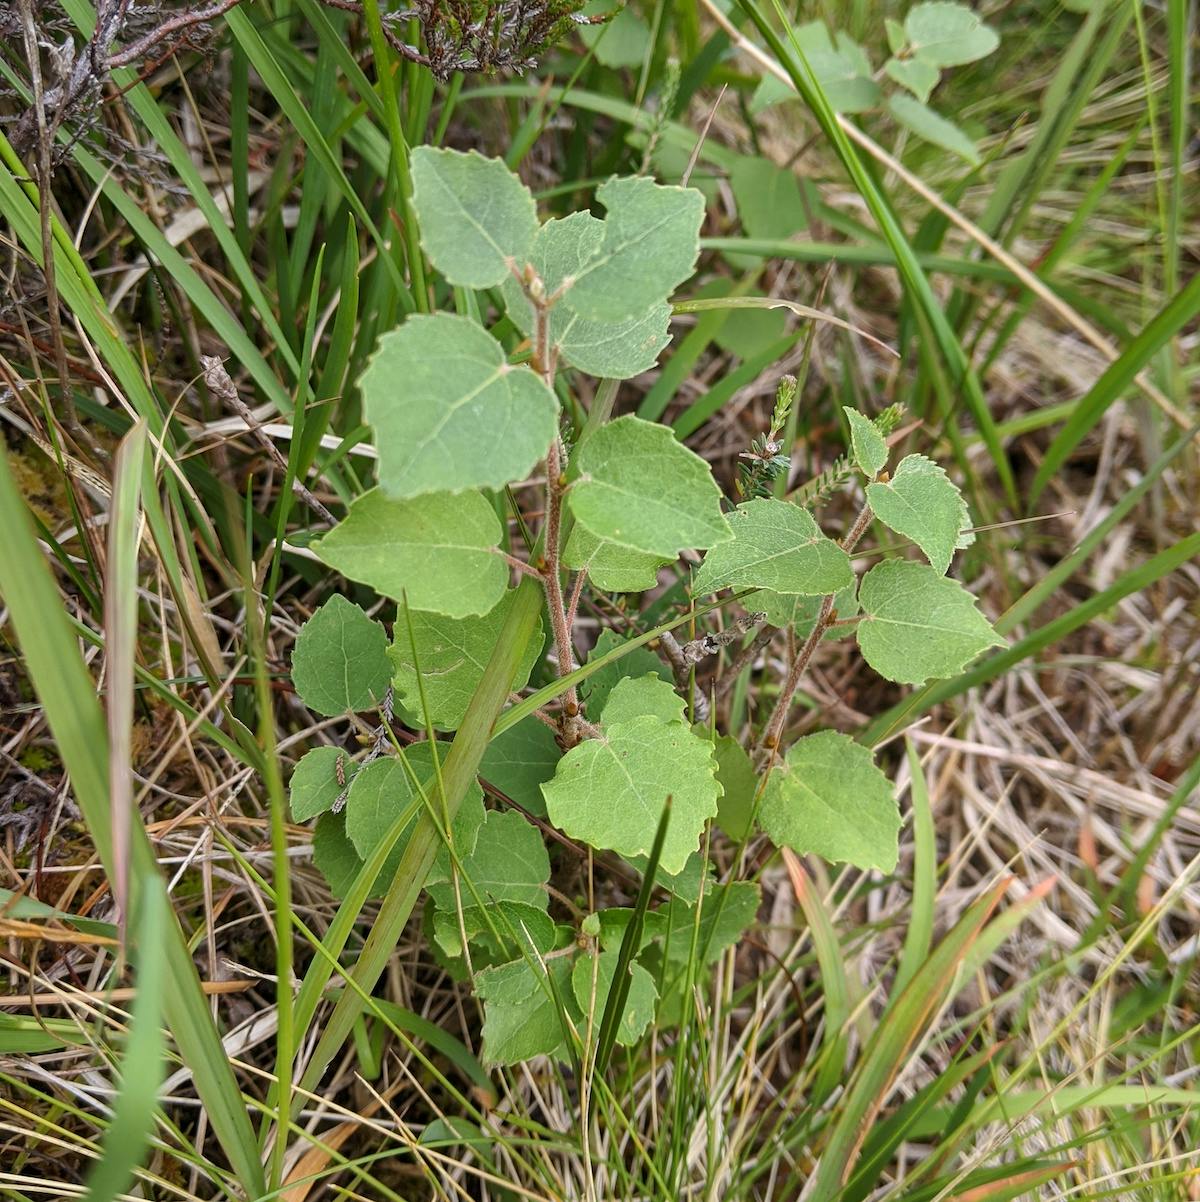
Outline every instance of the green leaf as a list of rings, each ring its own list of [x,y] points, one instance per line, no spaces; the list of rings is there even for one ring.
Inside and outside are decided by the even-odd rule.
[[[703,195],[694,189],[660,185],[645,177],[612,178],[597,189],[596,198],[605,207],[604,238],[597,253],[578,271],[566,294],[568,305],[582,316],[607,323],[626,319],[630,313],[642,313],[661,303],[693,273],[699,253],[699,232],[704,212]]]
[[[672,558],[687,547],[706,548],[730,539],[731,531],[721,511],[721,495],[707,463],[677,441],[671,429],[628,415],[602,426],[578,449],[579,478],[569,487],[568,498],[574,517],[597,538],[641,552]]]
[[[378,489],[372,489],[353,502],[345,519],[311,547],[324,563],[352,579],[367,584],[383,595],[398,599],[406,595],[411,608],[458,617],[487,613],[497,605],[507,588],[509,570],[498,548],[503,531],[494,509],[479,492],[455,494],[436,493],[405,501],[390,500]]]
[[[942,0],[915,4],[908,12],[904,25],[912,54],[937,67],[950,67],[971,63],[992,53],[999,44],[999,36],[966,5]]]
[[[477,943],[500,954],[500,962],[507,962],[514,953],[534,949],[543,955],[554,947],[558,928],[543,908],[520,902],[500,901],[484,906],[470,905],[471,898],[464,888],[460,927],[460,914],[452,909],[434,911],[433,930],[439,945],[448,957],[457,958],[463,955],[463,934],[469,944]],[[493,926],[503,938],[498,946],[492,932]]]
[[[598,1024],[611,990],[620,952],[614,948],[591,956],[581,955],[576,959],[571,978],[575,1000],[585,1016],[592,1014],[594,1026]],[[616,1039],[623,1046],[632,1046],[641,1038],[653,1019],[658,999],[654,980],[645,968],[635,962],[628,965],[631,978],[628,995],[618,1024]]]
[[[903,458],[889,482],[869,484],[866,491],[868,501],[874,514],[895,532],[913,540],[925,554],[934,568],[943,575],[948,569],[961,533],[969,524],[969,514],[962,495],[940,466],[922,455],[914,454]]]
[[[741,841],[749,835],[751,828],[751,818],[758,786],[758,779],[751,759],[739,740],[730,735],[719,735],[714,742],[714,752],[717,763],[717,779],[723,791],[718,804],[717,823],[732,840]]]
[[[954,676],[985,648],[1004,645],[977,607],[974,598],[961,585],[924,564],[895,560],[878,564],[862,580],[858,594],[863,614],[855,629],[858,644],[867,663],[885,678],[899,683],[922,684],[929,678]]]
[[[635,677],[656,673],[666,678],[668,673],[661,660],[646,647],[638,647],[611,663],[598,669],[579,684],[580,696],[585,700],[588,715],[594,722],[598,722],[611,692],[618,682],[627,677]],[[626,641],[614,631],[607,628],[602,630],[588,657],[589,663],[610,653]]]
[[[762,828],[778,846],[786,846],[802,854],[818,853],[828,860],[890,872],[897,863],[900,814],[890,781],[875,765],[870,750],[840,732],[824,731],[799,739],[768,778],[759,817]]]
[[[545,887],[550,875],[549,860],[540,830],[514,811],[493,811],[488,812],[473,849],[468,853],[458,847],[462,870],[457,892],[463,907],[509,901],[545,909],[549,901]],[[428,892],[438,910],[453,912],[457,909],[456,894],[453,882],[447,874],[447,879],[428,883]],[[471,881],[474,892],[465,883]]]
[[[345,811],[346,832],[360,859],[365,861],[379,844],[397,819],[411,809],[412,819],[398,839],[391,856],[379,875],[379,886],[388,885],[419,817],[425,810],[425,804],[412,781],[412,773],[422,782],[433,778],[432,748],[428,742],[418,742],[406,748],[407,770],[398,756],[381,757],[362,767],[352,781],[348,792]],[[451,831],[456,851],[460,858],[473,853],[484,818],[482,790],[476,780],[470,786],[451,824]],[[449,877],[449,859],[442,846],[426,881],[430,884]],[[437,797],[430,791],[428,799],[440,819]]]
[[[754,595],[753,603],[756,608],[767,615],[766,620],[769,624],[780,627],[792,627],[798,640],[806,639],[813,629],[823,602],[822,597],[789,596],[762,591]],[[853,617],[858,611],[857,582],[853,581],[848,585],[834,594],[834,613],[841,618]],[[846,632],[846,627],[832,627],[823,638],[832,640],[843,637]]]
[[[684,720],[685,703],[670,683],[654,674],[638,677],[627,677],[619,681],[609,694],[600,716],[601,724],[606,727],[651,714],[664,723]]]
[[[758,887],[751,882],[733,882],[722,889],[706,892],[700,912],[697,931],[697,907],[676,899],[665,908],[664,915],[670,931],[665,943],[665,955],[669,961],[685,965],[691,958],[694,937],[703,965],[710,964],[738,941],[755,920],[760,900]]]
[[[601,65],[612,68],[638,66],[642,63],[650,37],[649,28],[630,3],[625,3],[609,21],[596,25],[583,25],[578,28],[579,35],[585,46],[594,50],[595,58]],[[602,16],[612,13],[613,7],[609,0],[592,0],[580,10],[580,15],[588,17]]]
[[[974,142],[957,126],[913,97],[898,92],[888,98],[888,109],[896,120],[923,139],[962,158],[972,165],[978,165],[981,160]]]
[[[531,716],[491,739],[480,765],[480,775],[491,786],[536,817],[545,817],[545,805],[540,786],[552,778],[562,754],[553,731],[535,716]]]
[[[742,504],[728,517],[734,540],[710,549],[694,579],[694,592],[699,596],[727,588],[764,588],[783,594],[826,595],[846,586],[854,578],[849,557],[835,542],[823,535],[809,512],[794,504],[774,499],[757,499]]]
[[[891,18],[885,18],[885,28],[889,49],[893,55],[901,55],[907,48],[908,40],[903,25]]]
[[[572,307],[570,287],[551,307],[549,337],[563,361],[591,375],[616,379],[630,378],[652,367],[669,339],[670,306],[660,297],[656,302],[623,310],[616,320],[595,320],[581,315]],[[549,296],[554,296],[602,251],[605,223],[583,210],[562,219],[551,220],[541,227],[531,249],[530,260]],[[534,330],[534,309],[519,283],[511,278],[503,284],[502,293],[509,316],[527,336]]]
[[[373,426],[379,456],[378,485],[390,498],[403,500],[434,492],[457,492],[476,487],[496,489],[525,478],[546,453],[557,429],[558,402],[544,381],[526,366],[510,366],[502,346],[485,330],[468,318],[443,314],[410,316],[399,328],[383,336],[360,382],[366,420]]]
[[[522,960],[481,971],[475,978],[476,994],[484,1001],[483,1060],[489,1066],[515,1064],[540,1055],[554,1055],[564,1048],[566,1040],[555,997],[562,1003],[570,1019],[577,1022],[582,1018],[575,1003],[571,982],[572,959],[568,957],[556,957],[539,964]]]
[[[391,670],[387,655],[387,637],[384,628],[343,596],[335,594],[326,601],[300,629],[292,654],[292,679],[297,693],[309,708],[328,717],[375,708],[382,699],[390,682]]]
[[[512,266],[522,267],[539,225],[532,194],[500,159],[486,158],[473,151],[466,153],[420,145],[411,151],[413,203],[417,213],[422,244],[432,263],[451,283],[471,288],[495,287],[511,274]]]
[[[335,747],[317,747],[307,752],[298,763],[291,777],[289,788],[289,800],[292,817],[295,822],[304,822],[331,809],[345,787],[338,780],[338,760],[342,761],[344,777],[348,783],[358,768],[345,752]]]
[[[884,69],[888,76],[901,86],[913,93],[920,102],[925,103],[940,79],[940,71],[936,65],[924,58],[898,58],[894,57],[887,60]]]
[[[887,463],[889,452],[886,442],[875,423],[857,411],[843,406],[850,428],[852,453],[858,467],[868,479],[874,479]]]
[[[354,847],[346,833],[343,815],[326,811],[319,816],[313,831],[312,842],[313,861],[325,879],[333,896],[339,900],[345,897],[363,865]]]
[[[553,780],[542,787],[550,820],[569,835],[598,848],[611,849],[627,857],[649,854],[667,796],[672,798],[672,814],[660,861],[666,873],[679,873],[698,844],[705,821],[716,814],[719,791],[711,745],[682,724],[647,715],[607,725],[603,737],[586,740],[563,756]]]
[[[394,630],[394,641],[389,650],[395,673],[394,682],[401,701],[408,711],[430,721],[440,730],[457,730],[485,669],[512,604],[514,594],[511,590],[484,616],[460,619],[409,609],[410,622],[397,621]],[[542,650],[540,618],[534,638],[526,645],[512,688],[523,689]],[[417,667],[419,664],[427,710],[423,710]]]
[[[568,568],[587,571],[590,585],[605,592],[637,592],[649,590],[658,584],[658,570],[669,561],[659,556],[638,551],[602,540],[577,522],[572,528],[561,558]]]
[[[807,219],[798,182],[794,173],[761,156],[742,155],[737,158],[728,175],[744,233],[750,238],[786,238],[806,227]]]

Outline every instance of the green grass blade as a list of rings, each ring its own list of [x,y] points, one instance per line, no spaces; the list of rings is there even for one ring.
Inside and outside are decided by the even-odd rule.
[[[662,849],[670,822],[671,798],[669,794],[665,801],[632,915],[624,933],[618,955],[618,959],[599,1029],[594,1071],[601,1076],[606,1071],[617,1037],[620,1021],[623,1016],[632,980],[631,963],[640,949],[646,914],[654,887]]]
[[[1070,418],[1051,444],[1039,468],[1030,492],[1029,505],[1033,505],[1051,479],[1079,444],[1096,426],[1110,407],[1121,398],[1136,376],[1171,339],[1200,313],[1200,274],[1196,274],[1182,290],[1166,303],[1115,361],[1111,363],[1092,387],[1078,402]]]
[[[0,457],[0,527],[6,531],[5,552],[0,558],[0,587],[24,655],[26,669],[43,706],[60,755],[73,783],[74,793],[110,881],[115,877],[109,798],[106,730],[93,679],[85,668],[54,585],[42,558],[6,460]],[[171,986],[165,997],[164,1010],[169,1028],[188,1067],[216,1135],[245,1188],[260,1194],[265,1183],[245,1105],[200,984],[196,969],[177,922],[166,922],[162,956]],[[163,906],[169,906],[152,848],[139,824],[132,831],[130,875],[131,906],[137,910],[142,893],[156,891],[163,895]]]
[[[954,980],[958,965],[977,937],[1009,885],[1005,879],[976,901],[931,954],[907,988],[891,1002],[864,1052],[833,1123],[808,1196],[812,1202],[832,1202],[841,1192],[872,1122],[887,1099],[891,1085],[926,1026],[942,1004]]]
[[[98,1162],[88,1176],[85,1202],[112,1202],[128,1189],[144,1157],[154,1128],[157,1094],[165,1075],[165,1049],[160,1026],[167,985],[166,957],[162,954],[170,921],[164,892],[150,888],[142,894],[137,939],[139,969],[128,1038],[121,1064],[121,1082]]]

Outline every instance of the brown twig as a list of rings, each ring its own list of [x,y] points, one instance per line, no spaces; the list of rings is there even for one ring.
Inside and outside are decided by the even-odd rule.
[[[276,465],[286,475],[288,468],[287,461],[272,441],[262,430],[249,407],[242,401],[237,389],[221,359],[215,356],[200,356],[207,387],[218,397],[230,405],[246,424],[247,429]],[[300,499],[322,520],[334,525],[338,522],[330,510],[297,478],[293,478],[292,487],[294,494]]]

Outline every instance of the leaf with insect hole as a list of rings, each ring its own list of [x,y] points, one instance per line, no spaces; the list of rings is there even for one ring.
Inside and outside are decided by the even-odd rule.
[[[573,275],[566,296],[569,306],[583,317],[602,322],[624,321],[631,313],[643,313],[666,300],[680,283],[692,276],[699,253],[699,232],[704,213],[703,195],[694,189],[660,185],[644,177],[613,178],[598,187],[595,198],[604,206],[603,239],[594,255]]]

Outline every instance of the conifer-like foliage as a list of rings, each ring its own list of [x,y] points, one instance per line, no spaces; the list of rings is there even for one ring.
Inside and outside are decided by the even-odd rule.
[[[614,381],[646,369],[667,340],[671,295],[695,270],[704,205],[699,192],[638,177],[608,179],[595,192],[603,217],[583,212],[541,223],[530,191],[497,159],[422,146],[411,157],[423,251],[449,287],[477,291],[473,314],[413,315],[384,337],[359,382],[378,457],[378,481],[312,549],[327,565],[393,602],[391,647],[378,624],[340,595],[315,614],[297,641],[292,670],[300,695],[320,713],[377,709],[381,687],[414,732],[453,732],[465,721],[517,603],[514,573],[541,586],[544,617],[513,662],[505,687],[516,694],[531,678],[542,687],[499,721],[481,769],[485,783],[521,809],[485,808],[478,787],[448,804],[432,742],[390,746],[391,724],[357,764],[318,748],[303,759],[291,784],[294,817],[316,817],[317,864],[330,864],[337,889],[402,820],[393,867],[422,812],[432,816],[444,845],[424,880],[435,945],[455,972],[471,975],[485,1007],[484,1057],[493,1064],[578,1051],[592,1029],[601,1043],[634,1043],[650,1022],[679,1013],[678,984],[662,971],[680,949],[672,923],[700,924],[702,963],[753,921],[758,893],[750,883],[714,884],[704,857],[714,822],[739,841],[763,834],[776,845],[887,873],[895,866],[900,816],[891,783],[867,748],[830,729],[788,742],[792,698],[819,642],[854,636],[867,663],[887,680],[911,684],[954,673],[999,639],[964,587],[946,574],[970,527],[966,503],[940,466],[916,452],[887,469],[895,417],[847,412],[847,457],[834,486],[857,492],[861,512],[849,530],[825,531],[803,488],[787,494],[787,420],[797,400],[797,381],[784,379],[769,428],[753,442],[728,490],[670,428],[632,415],[612,416]],[[751,746],[723,733],[695,673],[754,639],[763,621],[790,629],[799,649]],[[645,912],[636,943],[618,907],[573,919],[551,902],[546,838],[530,818],[549,823],[578,846],[617,860],[633,879],[648,873],[671,900]],[[578,670],[578,613],[583,598],[656,589],[676,575],[680,600],[709,608],[686,643],[662,629],[659,653],[605,634]],[[892,552],[865,572],[855,553],[872,529],[884,534]],[[948,56],[912,29],[914,63]]]

